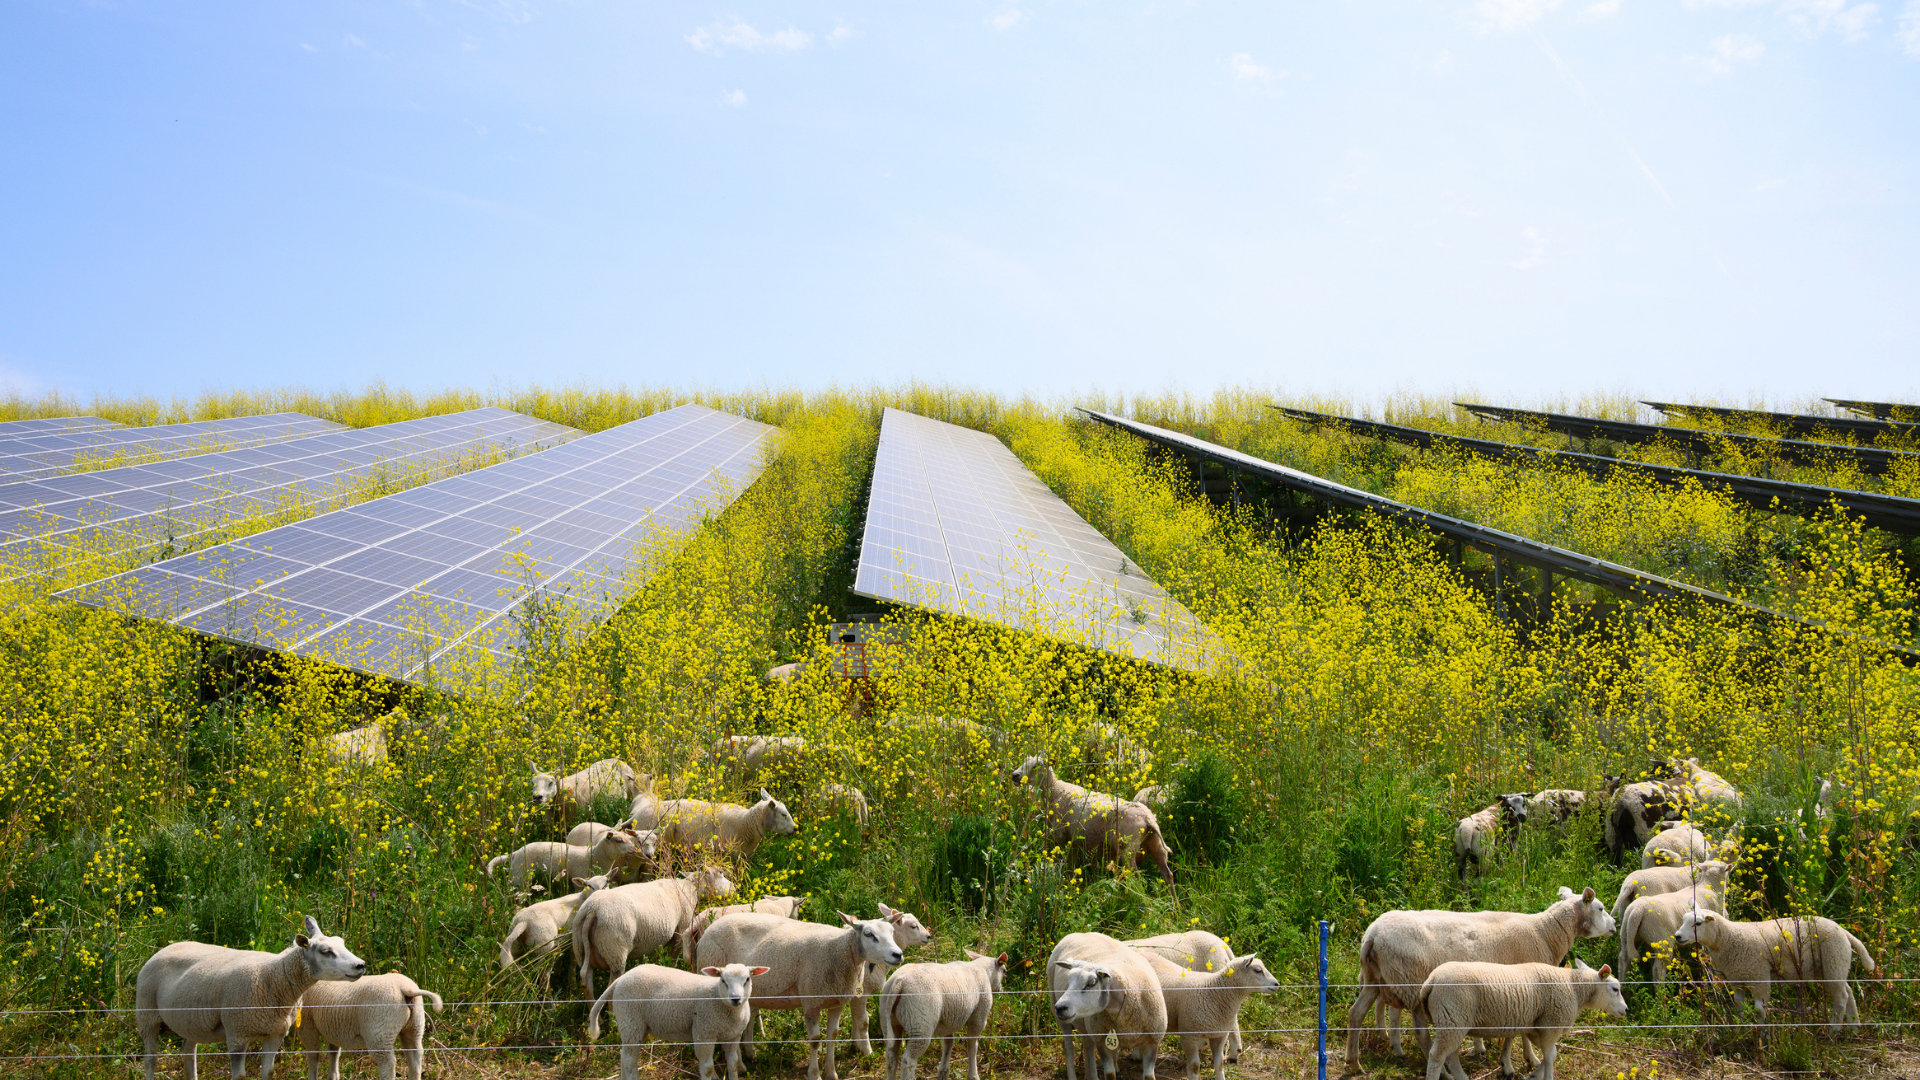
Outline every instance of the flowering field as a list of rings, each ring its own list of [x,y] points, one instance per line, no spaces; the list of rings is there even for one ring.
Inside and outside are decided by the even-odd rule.
[[[521,663],[466,696],[395,687],[310,661],[253,656],[190,634],[52,600],[51,591],[135,556],[105,550],[5,587],[0,646],[0,1054],[120,1054],[139,1048],[129,1014],[135,972],[156,947],[183,938],[278,950],[308,913],[379,970],[402,970],[452,1003],[432,1037],[455,1048],[579,1044],[586,1006],[539,1003],[580,994],[563,970],[499,971],[494,957],[517,900],[485,860],[566,828],[529,801],[529,764],[558,773],[617,756],[673,793],[746,802],[762,784],[789,804],[801,826],[732,870],[745,895],[805,894],[815,920],[888,902],[918,913],[938,935],[928,958],[954,959],[963,945],[1012,953],[1020,991],[1060,934],[1090,928],[1135,937],[1201,925],[1264,957],[1289,987],[1248,1007],[1246,1030],[1311,1026],[1317,919],[1336,923],[1333,982],[1352,983],[1359,930],[1395,906],[1540,910],[1563,884],[1612,896],[1624,874],[1597,851],[1598,814],[1559,830],[1531,830],[1470,889],[1453,876],[1454,823],[1505,791],[1602,787],[1604,775],[1648,776],[1650,759],[1696,756],[1746,793],[1735,915],[1820,912],[1852,928],[1881,963],[1865,994],[1866,1037],[1895,1037],[1920,1014],[1920,750],[1920,678],[1877,645],[1918,643],[1914,542],[1834,519],[1765,514],[1715,494],[1376,443],[1281,420],[1268,401],[1360,416],[1368,406],[1238,392],[1205,399],[1008,400],[947,386],[802,394],[592,391],[221,395],[187,403],[0,401],[0,420],[83,411],[133,423],[291,409],[361,426],[492,403],[594,431],[691,399],[781,427],[780,449],[766,473],[599,628],[528,619]],[[890,406],[989,431],[1227,643],[1231,656],[1209,675],[1177,673],[1077,647],[1070,617],[1051,640],[958,620],[898,613],[899,646],[858,701],[829,669],[826,623],[873,607],[848,593],[881,409]],[[1250,489],[1238,506],[1199,498],[1185,464],[1159,460],[1132,437],[1073,419],[1068,403],[1121,412],[1432,509],[1761,602],[1808,621],[1764,620],[1722,609],[1619,599],[1563,581],[1548,619],[1503,618],[1487,594],[1484,555],[1455,561],[1429,536]],[[1179,883],[1057,859],[1011,766],[1044,751],[1067,779],[1124,796],[1155,782],[1177,789],[1163,818]],[[1655,1051],[1732,1053],[1776,1068],[1845,1067],[1860,1047],[1806,1035],[1787,994],[1765,1041],[1709,986],[1630,989],[1634,1011],[1613,1040]],[[809,750],[752,783],[703,749],[718,736],[752,732],[804,735]],[[1549,440],[1461,420],[1440,402],[1397,400],[1370,412],[1397,422],[1510,441]],[[389,759],[353,769],[328,760],[322,740],[378,719],[388,730]],[[1011,1036],[1052,1030],[1035,994],[999,1006],[994,1030]],[[1775,475],[1915,495],[1920,476]],[[457,1060],[571,1062],[582,1052],[564,1048],[429,1059],[457,1076]],[[828,783],[858,786],[874,807],[866,828],[820,793]],[[101,1076],[98,1057],[25,1065],[14,1058],[0,1072]],[[793,683],[769,683],[766,671],[789,660],[817,660]],[[1834,813],[1811,813],[1822,776],[1835,782]],[[291,506],[234,534],[326,509]],[[1611,939],[1576,950],[1595,965],[1613,960]],[[390,476],[360,499],[432,479]],[[1043,1041],[1004,1043],[999,1061],[1022,1056]],[[1623,402],[1586,401],[1558,411],[1620,410]],[[1334,990],[1336,1024],[1352,992]],[[1727,458],[1726,472],[1768,467]]]

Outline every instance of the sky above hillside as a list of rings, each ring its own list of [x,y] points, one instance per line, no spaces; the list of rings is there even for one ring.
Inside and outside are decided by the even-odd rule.
[[[1920,0],[1494,0],[1273,4],[1036,2],[711,4],[577,0],[199,4],[15,0],[0,10],[0,390],[170,394],[229,386],[400,384],[413,387],[574,382],[729,386],[951,380],[1009,392],[1259,384],[1358,394],[1464,386],[1517,395],[1620,386],[1663,395],[1903,397],[1920,391]]]

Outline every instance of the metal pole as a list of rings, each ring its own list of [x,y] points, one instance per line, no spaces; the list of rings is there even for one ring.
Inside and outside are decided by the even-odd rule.
[[[1318,1052],[1319,1080],[1326,1080],[1328,1060],[1327,1053],[1328,1014],[1327,1009],[1328,969],[1328,946],[1331,924],[1322,919],[1319,923],[1318,1030]]]

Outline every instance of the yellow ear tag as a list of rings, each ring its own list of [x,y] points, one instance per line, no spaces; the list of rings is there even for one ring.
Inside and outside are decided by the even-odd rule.
[[[302,1019],[302,1008],[297,1004],[294,1011],[293,1024],[295,1029],[300,1028]]]
[[[1109,1032],[1104,1039],[1104,1048],[1110,1051],[1118,1049],[1119,1045],[1119,1041],[1117,1037],[1117,1033]]]

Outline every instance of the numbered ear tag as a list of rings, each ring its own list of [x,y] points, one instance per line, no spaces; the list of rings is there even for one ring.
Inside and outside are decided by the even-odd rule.
[[[1110,1051],[1117,1050],[1119,1046],[1119,1041],[1116,1032],[1109,1032],[1105,1035],[1104,1042],[1105,1049]]]

